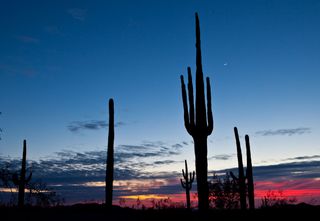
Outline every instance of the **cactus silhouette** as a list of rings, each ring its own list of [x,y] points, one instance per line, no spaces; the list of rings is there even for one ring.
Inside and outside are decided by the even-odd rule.
[[[251,154],[249,136],[245,135],[246,146],[247,160],[247,164],[246,175],[244,175],[244,171],[242,157],[240,141],[238,131],[236,127],[234,127],[234,131],[236,140],[237,151],[238,161],[238,169],[239,177],[236,177],[231,171],[230,173],[233,179],[235,179],[239,184],[240,205],[241,209],[245,210],[247,208],[246,201],[246,196],[248,195],[249,206],[250,210],[255,208],[254,201],[254,191],[253,174],[252,165]],[[246,186],[246,182],[247,180],[247,184]]]
[[[14,184],[18,186],[18,207],[22,208],[23,207],[24,207],[25,189],[27,184],[29,183],[32,177],[32,171],[26,179],[26,156],[27,152],[26,141],[25,139],[23,142],[23,151],[21,168],[20,173],[20,177],[16,174],[13,175],[13,180]]]
[[[209,196],[207,174],[208,169],[207,162],[207,137],[213,132],[213,118],[211,106],[211,94],[210,81],[208,77],[206,78],[207,90],[207,111],[206,108],[204,82],[203,76],[201,56],[200,33],[199,20],[197,12],[195,16],[196,18],[196,91],[195,108],[194,104],[193,85],[192,81],[191,68],[188,66],[188,90],[189,106],[187,100],[186,87],[184,81],[183,75],[180,76],[181,80],[182,95],[184,114],[184,122],[187,132],[193,137],[195,154],[196,174],[197,181],[198,201],[199,210],[204,211],[208,209],[209,205]]]
[[[114,164],[114,103],[113,99],[109,99],[109,125],[108,140],[108,144],[106,168],[106,178],[105,195],[105,199],[106,207],[110,209],[111,207],[112,209],[112,204],[113,184]]]
[[[243,166],[242,155],[241,146],[238,131],[236,127],[234,127],[234,132],[236,140],[237,151],[238,167],[238,179],[239,187],[240,201],[240,205],[241,209],[246,209],[246,189],[244,171]]]
[[[253,210],[255,208],[254,195],[254,190],[253,173],[251,156],[250,143],[249,136],[247,135],[245,135],[246,146],[247,160],[247,169],[246,173],[248,189],[248,196],[249,206],[250,210]]]
[[[182,168],[182,171],[183,179],[180,179],[182,187],[185,189],[186,189],[186,193],[187,209],[189,209],[191,208],[190,197],[190,191],[192,187],[192,184],[194,180],[195,173],[194,171],[189,173],[188,172],[187,160],[185,160],[185,172]]]

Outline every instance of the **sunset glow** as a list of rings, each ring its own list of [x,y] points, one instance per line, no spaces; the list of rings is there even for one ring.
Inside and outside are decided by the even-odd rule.
[[[249,198],[251,208],[271,192],[286,198],[295,198],[297,203],[320,204],[320,86],[320,28],[320,1],[290,0],[272,1],[240,0],[212,1],[158,0],[76,1],[11,0],[1,2],[0,19],[0,205],[16,205],[18,201],[23,202],[30,189],[46,189],[67,205],[92,202],[105,203],[109,209],[114,204],[135,205],[139,200],[149,206],[156,201],[188,207],[190,194],[192,207],[208,208],[207,182],[224,181],[231,176],[241,190],[241,208],[246,207],[245,196]],[[188,166],[189,178],[183,175]]]

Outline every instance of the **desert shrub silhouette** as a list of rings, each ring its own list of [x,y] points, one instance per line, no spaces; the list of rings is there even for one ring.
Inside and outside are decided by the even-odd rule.
[[[223,178],[214,173],[212,181],[209,184],[209,195],[210,205],[212,208],[219,209],[238,209],[240,204],[239,203],[240,196],[239,195],[239,183],[237,179],[232,178],[228,172],[227,172]]]

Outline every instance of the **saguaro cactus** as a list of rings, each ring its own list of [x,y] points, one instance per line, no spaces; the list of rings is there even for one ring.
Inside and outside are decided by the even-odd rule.
[[[236,140],[237,151],[238,165],[238,176],[239,187],[240,201],[240,205],[241,209],[246,209],[246,189],[244,171],[243,166],[242,155],[241,146],[238,131],[236,127],[234,127],[234,131]]]
[[[188,172],[187,160],[185,160],[185,172],[182,168],[182,171],[183,179],[180,179],[182,187],[186,190],[186,197],[187,205],[187,209],[189,209],[191,208],[190,197],[190,191],[192,187],[192,184],[194,180],[195,173],[194,171],[189,173]]]
[[[254,190],[253,173],[251,155],[250,145],[249,136],[247,135],[245,135],[246,146],[247,160],[247,169],[246,173],[248,189],[248,193],[249,207],[251,210],[255,208],[254,195]]]
[[[16,176],[13,177],[13,181],[18,187],[18,207],[22,208],[23,207],[24,207],[25,189],[27,184],[28,184],[32,177],[32,171],[26,179],[26,156],[27,152],[26,141],[25,139],[23,142],[23,151],[21,167],[20,173],[20,177]]]
[[[113,99],[109,99],[109,124],[108,143],[106,172],[106,180],[105,195],[105,199],[106,207],[110,209],[111,207],[112,209],[112,204],[113,184],[114,164],[114,103]]]
[[[247,164],[246,175],[244,175],[244,171],[242,157],[241,148],[238,131],[236,127],[235,126],[234,130],[236,141],[237,148],[238,164],[239,177],[237,178],[232,172],[230,173],[233,178],[234,179],[238,181],[239,185],[240,205],[241,209],[245,210],[247,208],[246,201],[246,197],[248,194],[249,206],[250,210],[255,208],[254,201],[254,191],[253,174],[251,156],[250,144],[248,135],[245,135],[246,146],[247,160]]]
[[[196,91],[195,108],[194,106],[193,85],[192,81],[191,68],[188,66],[188,90],[189,106],[187,100],[186,88],[182,74],[181,77],[182,96],[184,113],[184,121],[187,132],[193,137],[195,154],[196,174],[197,181],[198,201],[199,210],[206,211],[209,206],[209,196],[207,176],[208,167],[207,164],[207,137],[213,132],[213,118],[211,106],[211,94],[210,81],[208,77],[206,78],[207,90],[207,111],[206,107],[203,74],[201,56],[199,19],[196,12]]]

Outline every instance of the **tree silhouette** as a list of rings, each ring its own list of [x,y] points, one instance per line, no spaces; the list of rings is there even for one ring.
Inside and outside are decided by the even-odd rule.
[[[209,194],[210,204],[213,208],[220,209],[238,209],[239,207],[239,198],[240,200],[239,191],[239,183],[237,179],[235,179],[227,172],[224,178],[220,178],[214,173],[212,181],[209,184]]]
[[[211,106],[211,90],[209,77],[206,78],[207,90],[207,111],[206,108],[203,74],[202,68],[200,38],[200,30],[198,14],[196,13],[195,18],[196,16],[196,91],[195,108],[194,106],[193,85],[192,81],[191,68],[188,66],[188,87],[189,109],[188,111],[188,106],[186,90],[183,75],[181,75],[181,82],[184,116],[184,122],[187,132],[193,137],[195,154],[196,174],[197,182],[198,200],[199,210],[203,211],[208,210],[209,204],[209,198],[207,174],[208,169],[207,156],[207,137],[213,132],[213,118]]]

